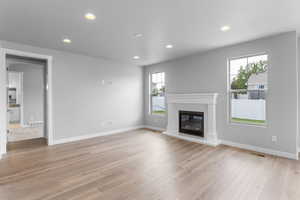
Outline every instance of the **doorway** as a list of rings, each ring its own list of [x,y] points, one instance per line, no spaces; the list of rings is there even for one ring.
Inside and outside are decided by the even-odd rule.
[[[45,110],[46,100],[45,96],[46,92],[46,61],[37,59],[20,57],[12,55],[6,55],[7,79],[8,90],[7,94],[8,110],[7,114],[8,128],[7,137],[8,147],[13,143],[30,140],[42,141],[46,139],[45,131],[46,124],[45,120],[46,108]]]
[[[52,83],[51,79],[52,69],[52,57],[43,55],[30,53],[7,49],[1,49],[1,57],[3,60],[1,67],[5,67],[6,72],[6,79],[7,87],[5,92],[6,104],[5,106],[7,111],[5,118],[7,123],[5,124],[6,134],[0,138],[1,151],[0,156],[12,147],[24,146],[24,144],[28,144],[33,145],[35,140],[40,143],[51,145],[53,144],[52,113]]]

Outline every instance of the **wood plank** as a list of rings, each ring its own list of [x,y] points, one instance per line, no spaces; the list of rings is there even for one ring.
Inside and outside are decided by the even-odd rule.
[[[262,157],[251,152],[225,146],[213,147],[185,141],[159,134],[150,130],[143,129],[120,134],[53,146],[43,146],[26,148],[21,151],[9,153],[0,163],[0,200],[35,200],[39,199],[48,200],[77,200],[82,199],[93,200],[97,199],[114,200],[163,200],[167,199],[190,200],[216,200],[220,199],[241,200],[253,200],[300,199],[300,162],[267,155]]]

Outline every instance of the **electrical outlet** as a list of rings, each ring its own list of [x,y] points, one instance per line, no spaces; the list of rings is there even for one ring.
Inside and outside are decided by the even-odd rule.
[[[276,143],[277,141],[277,136],[272,136],[272,142]]]

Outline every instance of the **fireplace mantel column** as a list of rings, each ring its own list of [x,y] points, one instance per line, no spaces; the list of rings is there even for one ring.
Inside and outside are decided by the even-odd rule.
[[[178,129],[177,122],[171,119],[173,118],[169,117],[168,117],[167,130],[170,132],[168,133],[178,134]],[[171,103],[169,104],[168,105],[168,116],[173,116],[175,116],[178,120],[178,113],[177,113],[175,108],[175,104]]]
[[[216,104],[208,104],[208,128],[207,139],[209,143],[217,145],[219,144],[219,142],[216,127]]]

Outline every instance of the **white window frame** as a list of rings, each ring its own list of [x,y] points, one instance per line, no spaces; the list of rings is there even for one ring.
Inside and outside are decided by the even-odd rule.
[[[265,98],[266,102],[265,109],[265,122],[263,123],[253,123],[241,122],[233,121],[232,119],[232,115],[231,110],[232,112],[231,105],[232,105],[231,101],[232,97],[232,92],[244,91],[248,91],[248,89],[236,90],[232,90],[231,87],[231,82],[230,78],[231,74],[231,61],[234,60],[240,59],[247,58],[247,64],[248,62],[248,58],[257,56],[261,56],[266,55],[267,57],[268,64],[266,74],[267,72],[267,77],[270,77],[268,76],[270,65],[269,66],[270,61],[270,57],[269,53],[265,52],[260,53],[247,55],[246,55],[238,57],[232,57],[227,59],[227,92],[227,97],[228,119],[228,123],[232,125],[254,126],[257,127],[266,128],[268,124],[268,115],[267,108],[268,106],[267,101],[268,97],[268,92],[269,86],[267,87],[268,89],[260,89],[264,91],[265,91]],[[268,79],[267,78],[267,83],[269,83]]]
[[[152,75],[154,74],[163,73],[164,75],[164,85],[166,88],[165,77],[165,72],[161,71],[157,71],[159,72],[150,72],[149,75],[149,114],[152,115],[161,116],[165,116],[167,111],[166,104],[166,94],[164,97],[165,112],[163,113],[154,113],[152,109],[153,105],[152,107]]]

